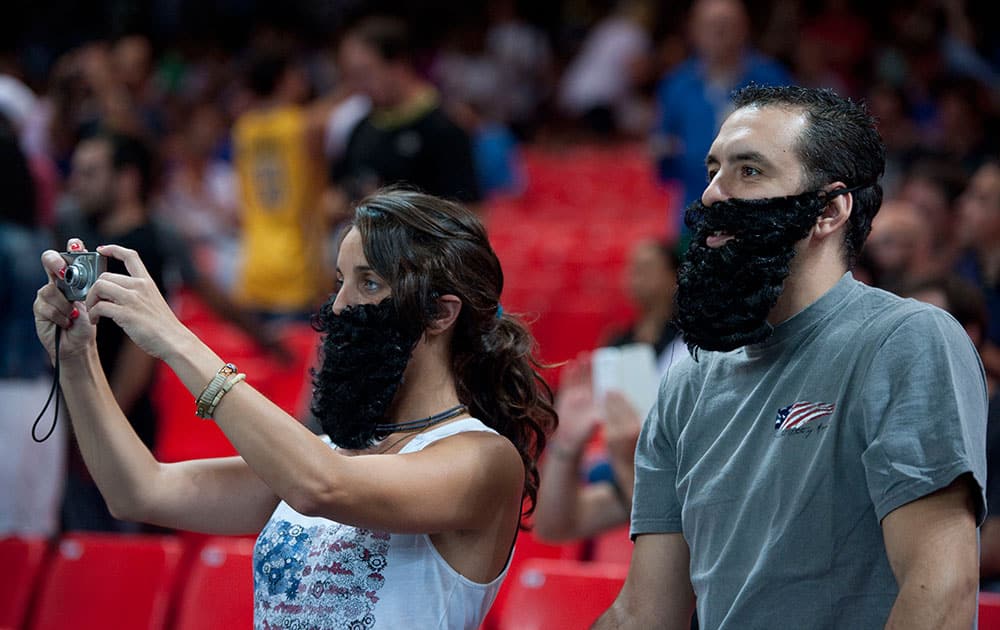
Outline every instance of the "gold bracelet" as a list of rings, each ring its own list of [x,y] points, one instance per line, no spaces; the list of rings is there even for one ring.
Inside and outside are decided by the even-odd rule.
[[[226,363],[217,373],[197,398],[195,414],[199,417],[205,419],[210,419],[215,406],[213,402],[229,378],[238,373],[238,369],[233,363]]]
[[[226,394],[238,383],[246,379],[246,374],[240,373],[227,380],[213,400],[208,410],[208,417],[213,418],[216,408]]]

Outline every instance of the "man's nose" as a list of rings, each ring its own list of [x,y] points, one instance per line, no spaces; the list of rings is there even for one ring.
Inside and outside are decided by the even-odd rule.
[[[723,201],[731,197],[724,189],[719,176],[715,176],[709,183],[705,189],[701,197],[701,202],[706,206],[710,206],[716,202]]]

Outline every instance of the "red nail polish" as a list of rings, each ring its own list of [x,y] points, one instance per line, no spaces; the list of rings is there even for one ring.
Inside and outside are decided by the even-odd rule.
[[[80,314],[78,309],[74,308],[70,314],[70,318],[74,320],[78,318]]]
[[[70,245],[70,249],[75,251],[81,249],[81,245],[75,242]]]
[[[60,269],[58,273],[58,274],[61,279],[65,279],[66,269],[65,267],[61,269]]]

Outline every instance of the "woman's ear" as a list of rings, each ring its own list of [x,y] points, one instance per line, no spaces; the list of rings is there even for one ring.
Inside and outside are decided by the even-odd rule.
[[[427,333],[431,335],[438,335],[443,333],[450,329],[453,325],[460,313],[462,305],[461,299],[454,295],[446,294],[437,298],[438,314],[436,318],[431,321],[427,329]]]

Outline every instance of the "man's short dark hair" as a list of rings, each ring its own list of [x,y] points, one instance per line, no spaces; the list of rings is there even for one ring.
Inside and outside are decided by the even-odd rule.
[[[885,147],[877,130],[875,121],[863,105],[838,95],[831,90],[793,86],[776,87],[752,85],[733,93],[735,108],[772,106],[804,111],[807,123],[797,143],[796,150],[802,163],[806,178],[804,183],[807,190],[819,189],[835,181],[841,181],[848,187],[865,186],[853,193],[853,205],[845,240],[846,259],[849,267],[853,266],[870,231],[872,222],[881,205],[883,193],[879,180],[885,170]]]
[[[383,61],[411,63],[414,55],[414,46],[408,26],[402,19],[386,16],[370,16],[361,20],[350,29],[348,35],[357,38],[373,49]]]
[[[251,54],[246,68],[246,85],[257,98],[268,98],[276,92],[282,79],[292,63],[291,56],[282,51],[276,50],[257,50]]]

